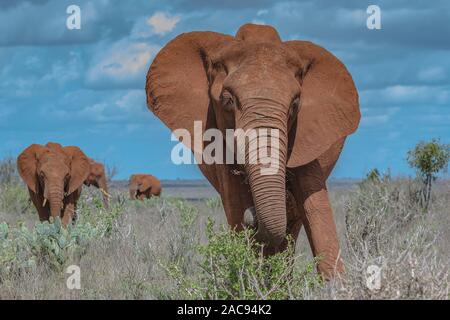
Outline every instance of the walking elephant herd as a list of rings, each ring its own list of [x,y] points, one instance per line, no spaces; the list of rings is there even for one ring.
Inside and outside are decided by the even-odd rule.
[[[109,207],[108,181],[104,165],[95,161],[87,156],[78,146],[66,146],[53,142],[49,142],[45,145],[33,144],[28,147],[18,156],[17,165],[19,174],[28,187],[30,198],[37,210],[40,220],[43,221],[59,217],[65,227],[76,215],[77,202],[80,198],[83,186],[93,186],[99,189],[102,194],[104,206]],[[158,179],[150,175],[142,174],[131,176],[129,185],[131,199],[142,199],[161,194],[161,185]]]
[[[270,139],[271,155],[268,159],[279,165],[273,174],[263,174],[265,163],[255,163],[249,150],[245,150],[243,163],[236,163],[236,158],[225,156],[218,162],[203,161],[198,163],[201,172],[221,196],[226,217],[230,227],[239,230],[245,227],[254,228],[256,240],[264,244],[264,254],[269,255],[287,249],[287,235],[296,240],[303,225],[314,256],[319,257],[318,270],[327,280],[343,270],[337,233],[327,191],[326,181],[338,160],[347,136],[356,131],[360,120],[358,94],[351,76],[344,65],[332,54],[323,48],[307,41],[282,41],[274,28],[266,25],[244,24],[234,36],[211,32],[193,32],[183,33],[168,43],[156,56],[149,69],[145,85],[148,108],[172,131],[182,130],[194,137],[199,128],[204,137],[206,129],[215,129],[224,135],[229,130],[250,130],[272,129],[264,135]],[[71,221],[84,184],[96,186],[103,193],[106,206],[109,196],[104,167],[89,158],[77,147],[63,147],[55,142],[44,145],[31,145],[18,158],[19,173],[29,188],[30,196],[42,220],[60,216],[65,226]],[[130,179],[130,197],[140,200],[161,193],[161,184],[156,178],[146,175],[132,175]],[[194,139],[183,139],[183,143],[197,155],[208,148],[211,140],[205,139],[199,147]],[[222,150],[228,150],[229,146],[219,140]],[[258,143],[255,149],[260,152],[263,146]]]

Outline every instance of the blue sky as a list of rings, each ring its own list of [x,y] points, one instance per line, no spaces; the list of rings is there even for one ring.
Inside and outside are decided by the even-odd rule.
[[[242,23],[250,22],[270,24],[276,27],[284,40],[299,39],[312,41],[327,48],[343,61],[351,73],[359,91],[362,120],[358,131],[348,139],[342,155],[333,173],[333,177],[361,177],[374,167],[385,170],[389,167],[394,174],[408,175],[412,173],[405,162],[406,152],[419,141],[436,137],[450,144],[450,1],[336,1],[202,0],[119,1],[107,0],[90,1],[74,0],[69,1],[53,0],[17,1],[0,0],[0,157],[15,156],[29,144],[57,141],[65,145],[78,145],[90,156],[118,168],[120,179],[136,172],[149,172],[165,179],[202,178],[195,165],[177,166],[171,163],[170,152],[175,143],[170,141],[170,131],[146,109],[144,85],[146,72],[154,56],[165,43],[180,33],[197,30],[210,30],[234,35]],[[366,26],[366,9],[371,3],[381,7],[381,30],[369,30]],[[76,3],[81,9],[81,30],[66,29],[66,7]]]

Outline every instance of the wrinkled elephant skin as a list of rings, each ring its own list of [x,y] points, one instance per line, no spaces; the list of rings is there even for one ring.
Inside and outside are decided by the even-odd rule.
[[[89,161],[87,157],[78,147],[70,146],[64,147],[57,143],[50,142],[45,145],[34,144],[25,149],[19,156],[17,160],[18,171],[22,179],[28,186],[30,197],[38,212],[41,221],[47,220],[51,217],[55,218],[60,217],[64,226],[70,222],[75,213],[77,202],[81,194],[82,186],[89,173]]]
[[[256,226],[256,239],[265,244],[265,254],[272,254],[285,248],[287,234],[296,239],[300,229],[304,225],[314,256],[319,257],[318,269],[325,278],[332,278],[336,272],[343,271],[336,229],[327,193],[326,181],[340,154],[347,136],[357,129],[360,118],[358,94],[350,74],[342,63],[327,50],[308,41],[282,41],[274,27],[250,24],[244,24],[234,36],[211,32],[191,32],[182,34],[171,41],[160,51],[152,63],[147,75],[146,90],[148,108],[172,130],[185,129],[193,136],[194,121],[202,121],[203,129],[216,128],[224,133],[226,129],[241,129],[274,128],[279,130],[279,153],[280,168],[275,175],[264,175],[260,173],[261,165],[249,163],[246,153],[246,163],[242,165],[214,164],[199,164],[200,170],[220,194],[229,225],[237,230],[241,229],[245,210],[254,207]],[[187,146],[196,153],[192,140]]]

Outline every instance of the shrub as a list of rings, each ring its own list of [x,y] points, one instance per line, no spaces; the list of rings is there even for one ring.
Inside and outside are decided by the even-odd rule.
[[[195,276],[188,278],[177,268],[169,269],[169,275],[177,279],[182,298],[201,299],[295,299],[302,298],[305,292],[321,285],[321,279],[315,274],[315,262],[304,264],[300,263],[299,257],[294,256],[294,250],[292,245],[285,251],[269,257],[262,257],[262,247],[254,241],[252,231],[248,230],[237,232],[225,227],[214,231],[214,223],[209,219],[206,229],[208,244],[197,246],[198,259],[197,263],[198,269]]]
[[[16,161],[11,157],[4,159],[0,161],[0,185],[10,184],[11,183],[15,183],[19,181],[19,176],[17,170]]]
[[[23,185],[17,182],[11,182],[11,183],[0,185],[0,212],[19,214],[26,214],[35,213],[35,208],[30,199],[28,191]]]
[[[12,227],[5,223],[0,223],[0,278],[13,273],[19,273],[35,267],[37,263],[43,263],[48,265],[50,269],[57,270],[62,270],[68,260],[72,259],[76,255],[82,255],[92,240],[109,236],[113,229],[113,224],[121,212],[121,208],[116,206],[109,211],[101,210],[94,212],[90,211],[87,206],[84,206],[83,214],[80,220],[74,224],[70,224],[65,228],[62,227],[60,219],[36,223],[34,227],[30,229],[20,222],[16,227]]]
[[[380,181],[381,177],[381,175],[378,169],[377,168],[373,168],[366,176],[366,180],[373,181]]]
[[[436,174],[442,170],[446,169],[450,158],[450,145],[442,144],[437,139],[433,139],[429,142],[421,142],[416,145],[414,149],[409,151],[407,156],[407,160],[410,166],[416,169],[418,176],[423,183],[421,203],[423,208],[428,209],[431,198],[432,186],[432,182],[437,178]]]
[[[411,196],[411,190],[415,182],[408,180],[393,181],[389,178],[378,181],[367,181],[360,185],[356,193],[351,196],[346,208],[345,221],[347,251],[344,258],[347,269],[346,281],[339,284],[333,294],[333,298],[356,299],[389,299],[406,298],[447,299],[450,286],[448,268],[448,262],[440,258],[436,245],[439,234],[436,222],[421,214],[422,210]],[[376,290],[371,290],[366,286],[368,266],[377,265],[381,271],[381,287]]]
[[[206,206],[210,209],[214,209],[223,208],[222,201],[220,197],[213,197],[205,200],[205,202]]]

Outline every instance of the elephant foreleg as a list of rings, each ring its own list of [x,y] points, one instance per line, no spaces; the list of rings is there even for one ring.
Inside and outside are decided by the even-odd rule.
[[[138,193],[137,195],[137,199],[141,201],[143,201],[148,197],[143,193]]]
[[[296,169],[295,196],[298,204],[303,207],[303,211],[302,218],[308,238],[314,257],[318,257],[318,270],[325,279],[332,279],[336,273],[342,273],[344,269],[340,256],[340,248],[335,224],[321,167],[317,161],[313,162],[305,166]]]
[[[216,164],[214,172],[209,166],[203,165],[198,165],[204,174],[206,171],[210,175],[206,175],[208,179],[213,185],[221,196],[222,202],[228,223],[231,229],[239,231],[243,229],[244,215],[245,210],[254,206],[250,190],[248,185],[242,176],[234,174],[228,165],[222,164]]]
[[[44,197],[42,195],[34,193],[34,192],[29,189],[29,192],[30,198],[36,208],[37,211],[39,216],[40,221],[48,221],[50,216],[49,205],[47,202],[46,206],[43,206],[44,201]]]
[[[287,191],[286,203],[287,213],[287,236],[293,241],[293,245],[295,246],[299,233],[303,225],[302,214],[303,208],[300,208],[297,206],[295,198],[291,191]],[[286,249],[288,244],[287,238],[280,247],[278,251],[282,251]]]
[[[78,200],[81,195],[81,188],[80,188],[66,198],[64,202],[64,205],[61,218],[62,222],[63,225],[66,226],[73,221],[77,220],[76,205]]]

